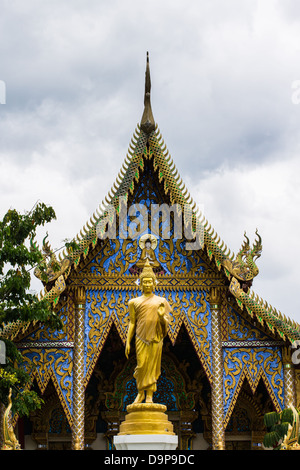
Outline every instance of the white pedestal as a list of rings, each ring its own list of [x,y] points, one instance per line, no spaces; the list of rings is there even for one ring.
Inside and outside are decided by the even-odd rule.
[[[160,434],[134,434],[130,435],[120,435],[114,436],[114,444],[117,450],[175,450],[178,445],[178,436],[174,435]]]

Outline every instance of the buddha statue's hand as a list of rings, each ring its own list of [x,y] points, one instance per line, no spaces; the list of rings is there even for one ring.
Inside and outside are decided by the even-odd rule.
[[[158,308],[158,314],[161,319],[164,316],[165,312],[165,304],[163,303],[161,303]]]

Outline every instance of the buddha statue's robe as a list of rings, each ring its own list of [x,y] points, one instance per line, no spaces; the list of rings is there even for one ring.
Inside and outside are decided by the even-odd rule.
[[[169,315],[171,308],[167,300],[153,293],[148,296],[143,295],[129,301],[130,322],[135,323],[135,338],[137,365],[134,372],[134,376],[136,380],[138,391],[147,390],[155,391],[158,378],[161,372],[161,360],[163,340],[166,335],[169,321]],[[158,308],[163,302],[165,306],[165,312],[163,316],[159,318]]]

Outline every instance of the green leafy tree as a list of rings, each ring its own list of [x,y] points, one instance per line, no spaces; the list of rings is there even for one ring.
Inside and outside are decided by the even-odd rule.
[[[7,399],[10,387],[13,392],[13,411],[22,416],[27,415],[33,410],[41,406],[42,401],[36,393],[29,389],[31,384],[29,375],[20,366],[22,362],[22,356],[12,341],[3,336],[7,325],[14,322],[22,322],[39,321],[53,329],[61,328],[61,321],[58,315],[51,310],[51,304],[44,299],[39,300],[37,296],[30,291],[31,279],[31,271],[34,266],[39,265],[46,281],[46,268],[43,263],[43,256],[39,249],[35,246],[30,245],[30,240],[35,238],[37,229],[56,218],[53,208],[42,203],[37,203],[31,211],[21,214],[14,209],[9,209],[0,222],[0,339],[2,348],[5,352],[5,359],[0,366],[0,402],[7,406]]]
[[[264,437],[263,443],[266,448],[272,448],[275,450],[279,450],[282,442],[288,431],[289,425],[293,425],[294,417],[292,408],[285,408],[280,413],[274,412],[266,413],[264,416],[264,422],[267,432]]]

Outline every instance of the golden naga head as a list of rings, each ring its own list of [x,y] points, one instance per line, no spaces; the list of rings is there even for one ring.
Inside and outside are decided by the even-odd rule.
[[[262,249],[262,245],[261,238],[256,229],[257,238],[251,248],[248,237],[244,233],[245,240],[234,261],[226,260],[223,264],[230,274],[240,281],[252,281],[254,277],[258,276],[259,271],[255,260],[261,256]]]
[[[46,283],[55,281],[57,279],[69,268],[70,264],[70,259],[66,258],[62,260],[58,260],[47,239],[48,237],[48,232],[43,241],[42,250],[42,255],[43,259],[40,265],[36,267],[34,271],[34,275],[39,279]],[[38,246],[31,238],[30,242],[32,251],[40,250]]]

